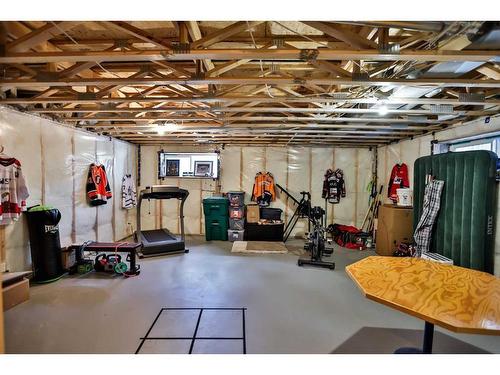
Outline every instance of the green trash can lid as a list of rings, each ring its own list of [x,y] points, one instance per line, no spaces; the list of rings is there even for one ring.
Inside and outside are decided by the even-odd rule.
[[[218,204],[223,203],[228,203],[228,198],[226,197],[209,197],[204,199],[203,198],[203,203],[214,203]]]
[[[53,206],[43,205],[37,205],[39,206],[30,207],[32,208],[28,209],[28,212],[32,212],[45,211],[53,210],[54,208]]]

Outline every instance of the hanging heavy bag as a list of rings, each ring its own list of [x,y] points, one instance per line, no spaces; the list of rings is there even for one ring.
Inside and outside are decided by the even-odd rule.
[[[30,207],[26,213],[27,217],[31,252],[32,264],[34,275],[33,281],[38,282],[47,282],[56,280],[64,274],[61,255],[61,249],[58,224],[61,219],[61,214],[59,210],[48,206],[38,206]]]

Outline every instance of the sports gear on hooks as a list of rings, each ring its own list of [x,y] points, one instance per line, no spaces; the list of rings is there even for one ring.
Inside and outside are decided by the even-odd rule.
[[[326,199],[330,203],[336,204],[340,202],[341,197],[346,197],[345,183],[343,171],[340,169],[336,169],[334,172],[332,169],[328,169],[325,174],[324,177],[322,196],[322,198]]]
[[[397,201],[397,188],[409,188],[410,184],[409,181],[407,164],[403,163],[401,164],[395,164],[392,169],[388,187],[388,196],[395,204]]]
[[[5,225],[18,220],[22,211],[26,211],[26,200],[29,196],[29,194],[24,177],[22,173],[20,162],[17,159],[8,157],[4,158],[0,158],[0,194],[1,198],[0,213],[0,225]]]
[[[136,189],[134,181],[131,175],[129,173],[123,177],[122,182],[122,208],[127,209],[131,209],[137,205],[136,193]]]
[[[276,197],[275,188],[275,184],[273,175],[269,172],[266,173],[262,172],[258,172],[255,177],[255,181],[253,187],[251,200],[257,202],[261,207],[265,207],[270,205],[271,201],[275,201]]]
[[[112,195],[109,183],[104,166],[92,163],[89,169],[86,188],[87,195],[91,206],[96,206],[106,204],[108,200],[112,197]]]

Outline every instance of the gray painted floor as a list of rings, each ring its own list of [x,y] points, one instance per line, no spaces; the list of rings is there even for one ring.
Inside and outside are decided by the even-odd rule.
[[[297,267],[297,254],[255,255],[230,254],[231,242],[205,242],[202,237],[192,237],[187,240],[191,251],[187,254],[139,260],[143,271],[139,277],[127,279],[94,273],[77,277],[67,277],[55,283],[31,287],[31,300],[5,312],[7,353],[133,353],[162,307],[246,307],[247,353],[330,353],[359,337],[359,333],[365,327],[408,329],[423,329],[423,322],[364,298],[345,272],[343,267],[372,253],[336,248],[333,257],[338,266],[335,271]],[[500,353],[500,336],[459,335],[437,328],[442,333],[489,352]],[[185,353],[190,344],[189,340],[163,341],[145,343],[142,352]],[[193,349],[195,353],[240,352],[240,342],[220,342],[207,340],[196,342]],[[170,316],[157,328],[164,333],[168,330],[182,335],[193,330],[192,321]],[[221,316],[209,315],[202,328],[205,335],[222,330],[232,330],[235,323]],[[303,243],[294,239],[289,247],[298,251]],[[418,341],[418,334],[405,339]],[[367,335],[366,341],[379,336]],[[177,325],[169,324],[168,318]],[[437,341],[443,335],[436,335]]]

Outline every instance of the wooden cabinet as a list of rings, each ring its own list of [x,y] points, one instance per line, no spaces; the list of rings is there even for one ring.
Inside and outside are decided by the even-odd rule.
[[[391,256],[399,243],[402,242],[412,242],[413,232],[413,207],[401,207],[387,204],[383,204],[379,209],[376,237],[376,253],[380,255]]]

